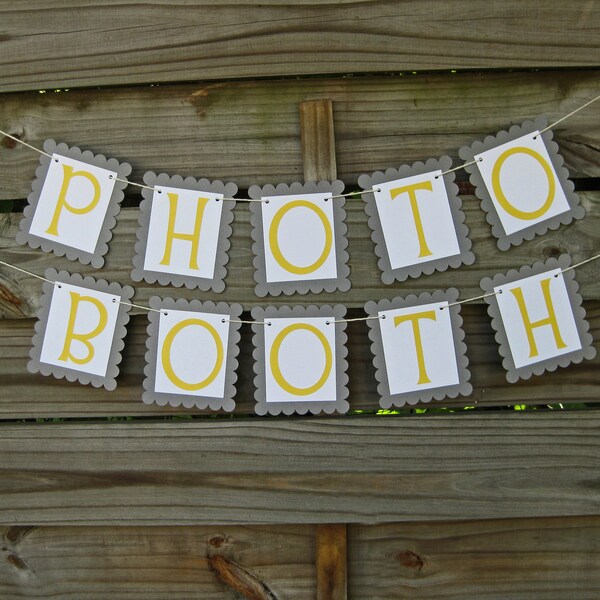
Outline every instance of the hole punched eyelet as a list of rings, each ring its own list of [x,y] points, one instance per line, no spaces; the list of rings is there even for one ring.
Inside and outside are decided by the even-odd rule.
[[[271,326],[273,324],[270,322],[266,322],[266,324],[267,326]]]
[[[265,198],[264,203],[268,204],[270,203],[269,199],[266,199]]]
[[[222,323],[226,323],[226,319],[224,318],[222,318],[221,321]]]
[[[384,320],[386,319],[386,315],[381,315],[381,319]]]
[[[164,311],[163,314],[164,316],[168,316],[168,312]]]
[[[330,325],[330,321],[328,319],[326,322],[326,325]]]

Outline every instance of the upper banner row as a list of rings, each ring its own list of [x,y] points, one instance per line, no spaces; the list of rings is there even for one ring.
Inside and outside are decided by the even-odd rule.
[[[446,156],[360,176],[359,182],[384,284],[475,262],[450,159]],[[316,182],[253,186],[249,189],[256,287],[257,296],[343,290],[350,289],[344,203],[343,182]],[[232,183],[146,172],[131,276],[133,280],[223,292],[237,186]],[[581,217],[585,214],[550,131],[545,129],[545,120],[539,117],[459,150],[501,251]],[[16,241],[100,268],[107,254],[131,165],[47,139]]]

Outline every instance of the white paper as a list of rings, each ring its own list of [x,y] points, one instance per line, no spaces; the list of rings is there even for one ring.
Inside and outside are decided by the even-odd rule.
[[[332,279],[337,277],[334,219],[332,193],[321,193],[264,197],[270,201],[262,203],[262,218],[265,254],[266,279],[267,283],[274,282]],[[313,205],[315,209],[299,206],[290,209],[281,217],[276,237],[281,254],[285,260],[294,267],[304,268],[315,267],[305,274],[298,274],[286,269],[274,255],[275,249],[271,247],[270,238],[271,226],[277,214],[287,206],[297,201],[303,201]],[[326,247],[327,231],[330,231],[330,248]],[[328,223],[328,228],[324,227],[321,217]]]
[[[40,360],[41,362],[105,377],[112,346],[119,309],[120,296],[114,295],[64,283],[60,283],[54,286]],[[98,335],[88,339],[93,348],[93,357],[89,362],[79,364],[68,358],[69,353],[65,354],[66,360],[59,359],[65,349],[73,298],[72,294],[78,294],[82,297],[92,297],[99,301],[106,310],[107,320],[104,328]],[[77,304],[77,310],[72,333],[83,335],[91,333],[99,326],[101,319],[100,309],[93,303],[82,298]],[[70,354],[78,359],[87,359],[90,351],[83,342],[73,338],[70,344]]]
[[[155,392],[206,397],[223,398],[224,393],[230,323],[228,315],[201,312],[164,309],[160,314],[155,385]],[[179,330],[171,334],[169,361],[165,364],[163,357],[163,351],[167,337],[179,323],[184,323]],[[196,389],[186,389],[178,385],[177,379],[194,387],[206,384]],[[169,377],[165,369],[169,364],[176,378]],[[218,343],[217,338],[220,342],[220,353]]]
[[[582,349],[581,343],[564,279],[560,269],[557,269],[494,288],[498,304],[514,363],[516,368],[536,363],[546,359]],[[550,324],[532,328],[538,356],[530,356],[531,350],[526,328],[515,296],[510,290],[521,287],[525,305],[530,323],[534,324],[538,321],[547,319],[549,314],[540,281],[550,279],[549,292],[561,340],[565,347],[559,348]]]
[[[451,320],[447,302],[434,303],[379,312],[382,341],[390,391],[391,394],[400,394],[422,389],[428,389],[458,384],[459,379]],[[425,379],[419,366],[416,339],[411,319],[395,325],[395,317],[426,313],[427,317],[419,318],[417,322],[420,334],[424,372],[429,382],[418,383],[420,379]]]
[[[30,229],[31,234],[91,253],[95,250],[115,184],[115,172],[53,153]],[[97,202],[88,213],[78,214],[68,209],[66,205],[78,210],[84,210],[92,205],[95,197],[94,186],[90,180],[80,175],[71,177],[57,221],[57,234],[48,231],[54,220],[64,180],[63,164],[73,168],[73,174],[84,170],[97,180],[100,192]]]
[[[271,326],[265,325],[265,364],[266,386],[266,402],[299,402],[322,401],[334,402],[336,398],[336,388],[335,326],[332,318],[316,317],[303,319],[285,318],[275,318],[267,319]],[[308,325],[317,329],[324,337],[328,346],[312,331],[300,328],[293,330],[284,336],[277,354],[279,369],[284,381],[294,388],[305,390],[315,386],[323,379],[322,385],[312,393],[304,395],[297,395],[283,388],[279,383],[271,368],[271,360],[273,344],[281,332],[295,324]],[[330,353],[331,361],[329,371],[326,367],[327,346]]]
[[[144,270],[192,276],[211,279],[214,274],[223,205],[222,194],[160,186],[154,189],[144,265]],[[162,264],[167,246],[167,234],[169,230],[170,200],[168,194],[177,194],[177,204],[175,222],[173,230],[176,234],[193,235],[199,210],[199,198],[205,198],[209,200],[204,206],[200,231],[197,254],[194,258],[197,265],[192,261],[193,245],[191,240],[173,238],[171,256]]]
[[[375,185],[375,197],[391,268],[396,269],[460,254],[460,250],[442,172],[438,170],[428,173],[404,178]],[[431,186],[431,191],[427,189],[414,190],[413,194],[416,199],[417,218],[420,222],[420,228],[417,225],[409,193],[405,192],[392,196],[392,190],[403,187],[428,182]],[[420,230],[422,231],[422,240],[418,239]]]
[[[555,216],[570,211],[570,206],[558,179],[547,150],[540,133],[536,131],[482,153],[475,155],[476,164],[481,174],[506,234],[509,235]],[[499,158],[509,149],[524,148],[533,152],[534,156],[521,151],[502,159],[498,168],[499,176],[499,187],[503,194],[508,205],[526,213],[532,213],[542,209],[549,198],[548,208],[538,217],[525,219],[516,216],[504,208],[495,191],[492,181],[494,168]],[[549,173],[542,167],[539,156],[549,168]],[[550,199],[550,180],[554,186],[554,194]]]

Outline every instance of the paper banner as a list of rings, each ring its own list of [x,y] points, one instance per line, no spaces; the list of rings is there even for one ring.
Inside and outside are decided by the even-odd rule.
[[[139,225],[131,276],[134,281],[158,282],[162,285],[172,285],[177,287],[198,288],[203,291],[222,292],[225,288],[226,267],[232,229],[234,201],[222,200],[223,196],[231,198],[237,191],[236,184],[200,179],[147,172],[144,176],[145,184],[155,189],[142,189],[143,200],[140,206]]]
[[[587,321],[573,270],[560,272],[571,263],[569,255],[562,255],[558,260],[554,258],[489,278],[482,279],[480,285],[486,293],[496,293],[486,299],[500,353],[503,358],[502,364],[507,371],[507,380],[512,383],[520,378],[527,379],[533,374],[539,375],[546,371],[553,371],[559,366],[563,367],[595,357],[596,353]]]
[[[347,412],[349,405],[346,399],[348,395],[347,357],[345,323],[333,322],[344,317],[346,310],[341,304],[335,306],[281,307],[253,308],[252,317],[258,322],[252,325],[253,330],[255,385],[256,413],[260,415],[269,414],[293,414]]]
[[[129,320],[129,307],[119,303],[130,301],[134,292],[133,288],[92,278],[53,269],[47,269],[44,276],[57,283],[45,282],[38,315],[28,367],[29,372],[53,376],[111,390],[115,389],[126,331],[125,327]]]
[[[331,196],[342,193],[344,186],[342,181],[311,183],[303,184],[298,183],[249,187],[249,196],[254,199],[264,198],[265,202],[254,202],[250,204],[255,273],[256,293],[259,296],[314,292],[348,291],[350,287],[348,260],[344,202],[343,197],[331,200]]]
[[[531,240],[536,235],[543,235],[550,229],[556,229],[561,225],[583,217],[585,212],[574,189],[563,159],[558,153],[558,145],[552,141],[552,131],[540,132],[547,124],[545,119],[539,118],[534,121],[526,121],[521,125],[512,126],[508,131],[500,131],[497,135],[461,148],[459,152],[460,157],[469,162],[476,160],[476,164],[465,166],[465,170],[470,173],[470,181],[475,187],[475,193],[481,200],[481,207],[485,211],[500,250],[507,250],[513,245],[519,245],[525,240]]]
[[[18,243],[49,252],[99,268],[104,265],[104,259],[116,220],[126,183],[115,180],[124,178],[131,173],[131,166],[127,163],[68,146],[63,143],[58,144],[53,140],[45,140],[44,149],[52,158],[42,154],[36,174],[16,239]]]
[[[469,395],[472,391],[461,316],[458,305],[448,306],[458,298],[458,290],[451,288],[445,291],[439,290],[434,292],[366,303],[365,310],[370,316],[381,317],[367,321],[373,355],[381,407],[386,409],[446,398],[454,398],[459,395]]]
[[[234,410],[240,335],[240,324],[229,320],[238,320],[242,312],[242,305],[179,299],[152,297],[149,306],[161,312],[151,311],[149,317],[145,374],[143,400],[147,404],[155,403],[161,406],[170,406],[230,411]]]
[[[457,187],[454,183],[454,172],[441,175],[453,165],[451,159],[445,155],[438,160],[432,159],[393,169],[360,176],[358,182],[363,189],[375,191],[362,194],[371,231],[383,283],[387,284],[413,277],[457,267],[463,264],[473,264],[475,257],[471,250],[471,244]]]

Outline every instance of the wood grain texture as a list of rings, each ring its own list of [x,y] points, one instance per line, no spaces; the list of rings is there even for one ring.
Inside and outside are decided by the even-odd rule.
[[[121,417],[213,414],[209,411],[148,405],[141,402],[147,320],[145,316],[134,317],[128,329],[117,389],[109,394],[104,390],[30,373],[26,370],[33,331],[33,320],[0,320],[0,419],[18,419],[68,417]],[[546,405],[560,403],[597,403],[600,398],[600,382],[598,376],[600,365],[600,302],[587,302],[585,306],[598,353],[595,359],[513,384],[507,382],[490,321],[484,306],[464,305],[462,309],[468,356],[474,390],[470,396],[425,404],[420,407],[506,406],[512,404]],[[379,405],[367,327],[364,322],[348,323],[350,410],[377,410]],[[250,326],[243,325],[240,351],[235,414],[254,414],[252,345]]]
[[[479,0],[469,0],[458,7],[442,0],[417,2],[336,0],[325,2],[305,1],[286,4],[273,0],[258,4],[246,0],[225,4],[216,0],[202,0],[173,3],[155,0],[142,5],[132,0],[92,1],[78,2],[76,10],[57,0],[28,2],[26,11],[16,3],[5,0],[0,4],[2,28],[0,73],[3,91],[87,86],[331,73],[382,72],[411,70],[597,66],[600,62],[597,34],[600,10],[594,2],[573,2],[517,0],[493,4]]]
[[[3,424],[0,440],[0,523],[128,525],[149,524],[377,523],[397,521],[596,515],[600,509],[597,468],[600,455],[600,412],[513,415],[473,414],[468,417],[364,418],[208,420],[200,423],[131,423],[23,425]]]
[[[581,518],[474,521],[455,523],[402,523],[368,527],[354,526],[350,528],[350,563],[353,598],[368,598],[372,600],[397,600],[409,598],[413,600],[472,598],[487,600],[564,600],[570,598],[580,600],[596,600],[600,595],[600,519],[596,517]]]
[[[293,526],[266,526],[108,527],[6,527],[0,530],[2,549],[0,556],[0,594],[4,600],[39,597],[61,599],[163,600],[167,596],[176,600],[239,600],[220,583],[207,564],[213,556],[237,561],[267,584],[277,600],[315,600],[314,527],[309,525]],[[389,600],[410,598],[414,600],[473,598],[484,600],[518,600],[543,598],[547,600],[595,600],[600,594],[600,517],[581,517],[489,520],[484,521],[391,523],[371,526],[351,525],[349,564],[353,599]]]
[[[598,253],[600,249],[600,192],[584,192],[580,196],[588,214],[581,220],[504,252],[499,252],[478,200],[473,196],[462,196],[463,205],[476,259],[473,265],[449,270],[391,285],[382,284],[362,200],[357,199],[346,201],[349,246],[351,290],[343,293],[329,293],[260,298],[255,295],[248,206],[240,204],[236,207],[225,291],[220,294],[141,282],[134,285],[136,292],[133,302],[146,305],[151,296],[157,295],[242,303],[246,311],[255,306],[338,302],[352,308],[362,308],[366,301],[457,286],[463,299],[482,294],[479,284],[481,278],[565,253],[578,262]],[[121,210],[104,266],[100,271],[73,261],[16,244],[15,237],[21,216],[17,214],[0,215],[0,255],[2,260],[42,275],[48,267],[89,274],[94,277],[131,285],[130,276],[138,214],[138,208]],[[15,318],[30,317],[36,314],[41,294],[40,280],[0,266],[0,318]],[[600,298],[600,261],[578,268],[577,277],[583,297],[587,299]],[[132,314],[143,312],[132,308]]]
[[[34,597],[59,599],[74,598],[81,600],[101,599],[180,600],[239,600],[245,597],[236,593],[219,579],[211,564],[236,562],[272,592],[271,600],[307,600],[315,598],[314,527],[305,526],[235,526],[118,528],[70,527],[29,527],[13,526],[0,529],[2,549],[0,556],[0,596],[5,600]]]
[[[130,162],[134,168],[131,179],[140,182],[146,170],[234,181],[243,189],[252,185],[296,181],[303,175],[298,107],[302,101],[330,98],[334,105],[338,177],[352,187],[360,174],[447,154],[459,163],[458,148],[513,124],[544,114],[553,122],[599,94],[600,74],[599,70],[516,73],[409,75],[403,76],[198,84],[38,93],[4,94],[0,106],[0,128],[38,147],[49,137]],[[572,176],[600,176],[600,101],[559,124],[554,132]],[[28,195],[38,159],[37,154],[7,138],[0,138],[0,199],[22,199]],[[139,191],[130,187],[129,192],[137,196]]]
[[[319,99],[300,103],[300,133],[302,149],[304,180],[309,181],[334,180],[337,176],[334,124],[332,100],[326,99]]]
[[[347,528],[345,524],[321,524],[316,527],[316,559],[317,571],[316,575],[317,581],[317,600],[347,600]]]

